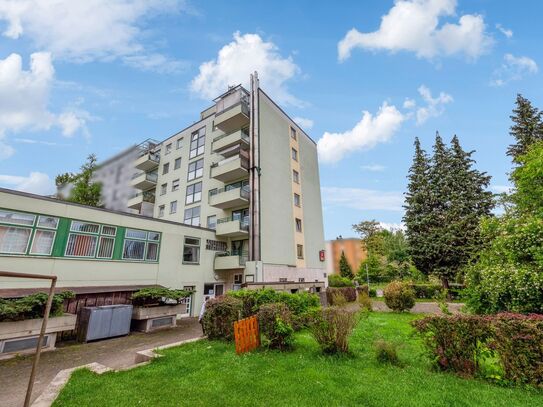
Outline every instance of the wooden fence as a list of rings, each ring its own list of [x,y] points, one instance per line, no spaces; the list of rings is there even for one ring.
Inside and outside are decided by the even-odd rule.
[[[239,354],[251,351],[255,349],[260,346],[260,338],[258,326],[258,321],[256,315],[251,317],[247,318],[234,322],[234,333],[235,339],[236,353]]]

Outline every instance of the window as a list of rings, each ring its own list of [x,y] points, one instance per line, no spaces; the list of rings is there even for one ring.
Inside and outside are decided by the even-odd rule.
[[[170,153],[172,150],[172,143],[168,143],[167,145],[166,143],[165,150],[165,155]]]
[[[178,140],[177,138],[176,144],[176,148],[179,149],[183,146],[182,145],[183,138],[179,138]]]
[[[98,251],[97,258],[110,259],[113,257],[113,253],[115,240],[113,237],[101,236],[100,238],[99,247]]]
[[[187,224],[194,226],[200,226],[200,206],[191,208],[185,210],[184,215],[184,223]]]
[[[205,127],[203,127],[192,134],[191,137],[190,148],[189,159],[200,155],[204,153],[205,147]]]
[[[298,161],[298,153],[296,149],[292,148],[291,151],[292,159],[296,161]]]
[[[4,253],[13,254],[26,254],[32,230],[31,228],[25,228],[4,226],[0,226],[0,252]]]
[[[160,194],[161,195],[165,195],[167,192],[167,183],[165,183],[161,185]]]
[[[0,253],[11,254],[51,255],[56,235],[56,230],[59,223],[59,218],[47,215],[37,215],[5,210],[0,210]]]
[[[33,254],[46,255],[50,255],[51,253],[55,236],[55,232],[47,230],[36,230],[34,236],[30,253]]]
[[[163,163],[163,175],[167,174],[169,171],[169,163],[165,163],[164,165]]]
[[[170,214],[173,214],[177,212],[177,200],[175,201],[170,202]]]
[[[297,139],[296,129],[291,127],[290,130],[291,138],[295,140]]]
[[[98,235],[78,234],[70,234],[68,240],[66,251],[66,256],[83,257],[94,257],[95,255],[98,239]]]
[[[186,199],[185,203],[190,204],[201,201],[202,181],[191,185],[188,185],[186,191]]]
[[[299,245],[298,243],[297,248],[297,257],[298,259],[302,259],[304,258],[303,253],[303,245]]]
[[[180,168],[181,164],[181,157],[177,158],[176,158],[174,162],[174,170],[176,170]]]
[[[95,224],[78,221],[72,221],[70,227],[70,231],[75,232],[69,234],[65,254],[66,256],[81,257],[93,257],[109,259],[113,257],[113,252],[117,228],[113,226]]]
[[[216,229],[217,222],[217,218],[216,215],[212,215],[207,217],[207,228],[212,229]]]
[[[208,239],[206,239],[206,249],[208,250],[225,252],[227,249],[227,244],[226,242]]]
[[[58,225],[59,219],[59,218],[49,216],[45,215],[40,215],[38,219],[37,227],[44,228],[52,229],[56,229]]]
[[[243,276],[243,274],[235,274],[234,277],[234,284],[242,284]]]
[[[297,183],[298,185],[299,183],[299,175],[298,171],[294,170],[293,171],[293,182]]]
[[[296,231],[298,232],[302,232],[302,223],[301,219],[296,218],[295,220],[296,224]]]
[[[180,181],[181,180],[177,179],[172,182],[172,192],[179,190]]]
[[[0,223],[6,223],[20,225],[26,225],[33,226],[36,216],[32,214],[21,213],[4,210],[0,210]]]
[[[158,217],[163,217],[164,215],[165,209],[165,205],[161,205],[159,206]]]
[[[196,238],[189,237],[185,237],[184,241],[183,256],[183,263],[195,264],[199,264],[200,246],[200,239]]]
[[[123,259],[136,260],[157,261],[158,259],[160,233],[156,232],[131,229],[126,229],[123,250]]]
[[[70,230],[74,232],[94,233],[98,233],[100,228],[99,224],[88,223],[77,221],[72,221],[71,224]]]
[[[296,193],[294,193],[294,205],[298,207],[300,207],[301,206],[300,195]]]
[[[201,159],[196,161],[189,163],[188,170],[188,181],[190,181],[203,176],[203,159]]]

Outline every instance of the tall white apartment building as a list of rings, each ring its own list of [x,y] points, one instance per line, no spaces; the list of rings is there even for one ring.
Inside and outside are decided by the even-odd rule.
[[[128,207],[143,213],[153,213],[153,217],[202,227],[214,230],[219,247],[214,262],[215,279],[225,284],[206,284],[205,294],[221,294],[222,290],[236,288],[245,283],[250,286],[267,286],[291,284],[299,288],[325,282],[324,240],[317,149],[315,143],[259,86],[256,72],[251,78],[250,92],[241,86],[233,87],[215,99],[213,105],[201,113],[200,120],[158,144],[146,143],[141,145],[139,156],[134,164],[138,171],[130,182],[139,192],[128,201]]]

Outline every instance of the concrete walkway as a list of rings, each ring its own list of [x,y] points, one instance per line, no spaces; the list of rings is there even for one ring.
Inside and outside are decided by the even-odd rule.
[[[111,368],[116,369],[127,367],[135,364],[135,353],[139,351],[202,336],[202,330],[196,318],[187,318],[178,321],[178,327],[171,329],[149,334],[139,333],[131,333],[129,336],[99,341],[86,344],[69,343],[59,346],[57,350],[42,353],[34,387],[32,401],[37,398],[60,370],[66,369],[90,363],[97,362]],[[17,407],[22,406],[30,373],[33,358],[29,356],[4,361],[0,361],[0,386],[2,390],[0,397],[0,407]]]

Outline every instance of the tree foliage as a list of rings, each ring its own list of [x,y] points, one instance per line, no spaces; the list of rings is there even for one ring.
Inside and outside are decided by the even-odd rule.
[[[350,279],[354,278],[354,275],[351,267],[346,258],[344,251],[342,251],[339,262],[339,270],[341,277],[347,278]]]
[[[529,100],[518,94],[517,96],[515,109],[513,109],[513,113],[510,117],[513,123],[510,129],[510,135],[515,138],[515,143],[509,146],[506,154],[512,157],[514,163],[519,163],[518,158],[527,153],[529,147],[539,141],[543,141],[543,112],[533,106]]]
[[[91,154],[87,157],[87,161],[82,165],[80,173],[76,174],[70,173],[59,174],[55,179],[56,187],[61,188],[69,184],[73,184],[73,187],[69,193],[69,196],[65,197],[60,196],[60,198],[68,201],[96,207],[100,206],[101,192],[101,184],[93,181],[93,176],[97,166],[97,159],[95,154]]]

